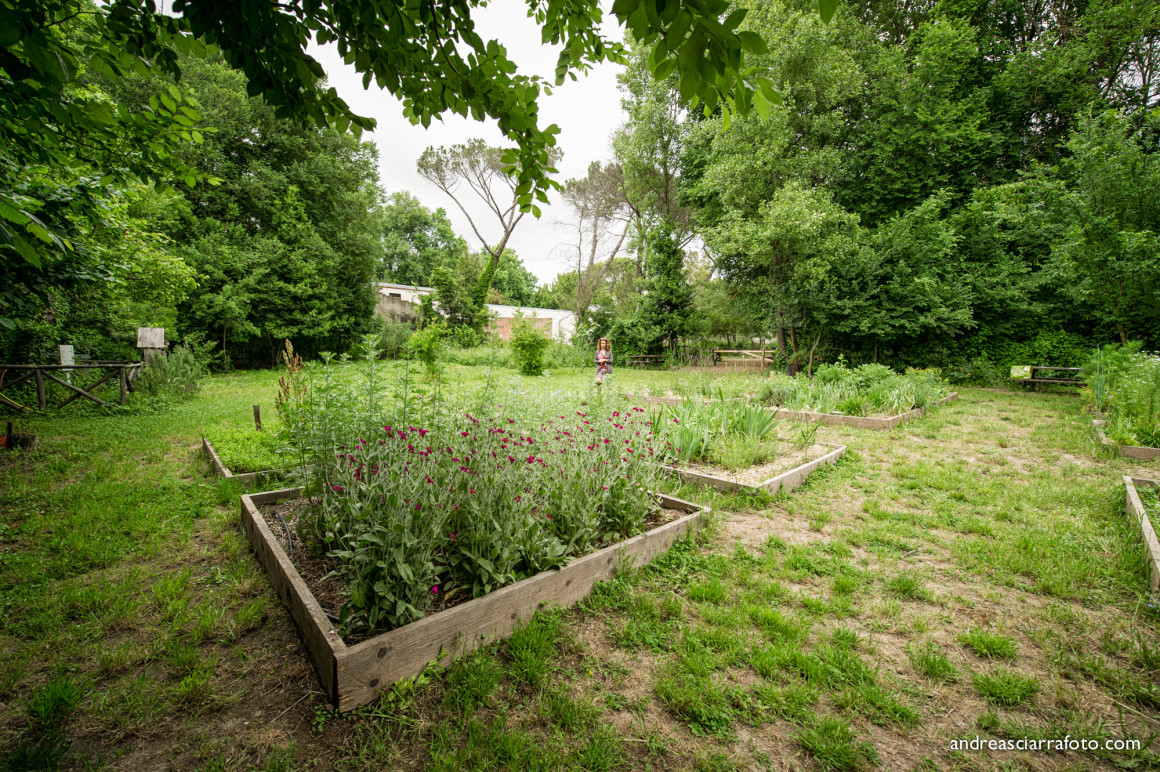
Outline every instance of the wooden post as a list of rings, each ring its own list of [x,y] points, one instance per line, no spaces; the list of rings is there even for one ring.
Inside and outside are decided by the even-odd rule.
[[[120,391],[120,405],[125,405],[127,401],[128,385],[128,380],[127,367],[123,364],[119,369]]]
[[[260,405],[254,403],[253,407],[253,411],[255,426],[256,430],[260,432],[262,429],[260,414]]]
[[[35,371],[35,376],[37,387],[39,410],[43,411],[46,410],[46,396],[44,376],[41,370],[38,367]]]

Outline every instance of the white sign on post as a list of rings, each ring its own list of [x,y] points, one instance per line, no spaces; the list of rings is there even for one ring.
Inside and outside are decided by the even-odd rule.
[[[137,348],[146,349],[163,349],[166,347],[165,338],[165,328],[139,327],[138,332]]]
[[[140,327],[138,330],[138,336],[137,347],[143,350],[143,360],[147,362],[151,354],[164,354],[166,346],[165,341],[165,332],[164,328]]]
[[[71,383],[71,367],[75,364],[74,349],[73,345],[66,344],[58,345],[60,364],[64,367],[63,372],[67,381]]]

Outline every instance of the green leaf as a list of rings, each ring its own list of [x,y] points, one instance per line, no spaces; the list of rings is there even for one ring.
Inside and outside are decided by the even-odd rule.
[[[30,218],[25,213],[3,201],[0,201],[0,216],[18,225],[24,225],[30,222]]]
[[[42,262],[39,254],[36,249],[26,241],[19,234],[12,237],[12,245],[21,256],[29,263],[38,269],[42,267]]]
[[[824,23],[829,23],[835,12],[838,6],[838,0],[818,0],[819,13]]]
[[[768,54],[768,47],[764,39],[758,34],[752,31],[747,30],[743,30],[736,33],[739,41],[743,49],[747,52],[753,55],[763,55]]]
[[[677,65],[677,59],[671,56],[660,62],[656,70],[653,74],[656,81],[663,81],[670,77],[676,69]]]

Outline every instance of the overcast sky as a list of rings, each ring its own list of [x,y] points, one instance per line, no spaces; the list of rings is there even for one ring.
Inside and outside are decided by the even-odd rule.
[[[357,113],[377,119],[377,130],[363,136],[375,142],[379,148],[381,185],[389,192],[409,190],[431,209],[444,207],[457,233],[465,238],[473,251],[481,246],[456,203],[416,173],[416,160],[427,146],[453,145],[480,137],[490,145],[509,146],[491,120],[482,123],[449,114],[426,129],[411,124],[402,114],[402,102],[373,84],[364,92],[358,72],[342,61],[333,46],[310,50],[326,69],[331,83]],[[540,97],[540,127],[555,123],[562,130],[556,139],[564,154],[557,181],[584,176],[591,160],[612,160],[611,138],[614,130],[625,121],[615,80],[621,66],[606,63],[554,90],[550,97]],[[478,32],[485,40],[495,38],[507,47],[508,55],[525,75],[538,74],[551,80],[559,49],[541,44],[539,27],[527,15],[525,2],[504,0],[474,12]],[[519,223],[509,243],[532,273],[542,282],[550,282],[565,266],[567,232],[555,224],[569,218],[568,206],[555,194],[538,221],[529,213]],[[497,240],[501,232],[495,217],[467,196],[459,196],[488,240]],[[606,34],[621,40],[621,29],[608,24]]]

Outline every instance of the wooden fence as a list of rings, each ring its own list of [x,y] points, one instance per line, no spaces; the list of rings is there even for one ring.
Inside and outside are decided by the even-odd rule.
[[[776,350],[765,349],[757,350],[735,350],[714,348],[712,361],[714,366],[721,364],[733,364],[743,366],[751,366],[763,368],[773,363]],[[732,355],[725,357],[721,355]]]
[[[59,409],[80,398],[85,398],[99,405],[108,406],[108,402],[94,395],[97,389],[112,382],[118,383],[120,388],[119,404],[124,405],[133,380],[139,377],[145,362],[113,362],[109,361],[67,365],[20,365],[0,364],[0,404],[21,412],[31,412],[31,408],[11,399],[16,387],[30,380],[35,381],[38,410],[43,411],[49,408],[47,390],[48,383],[57,384],[71,394],[54,408]],[[108,371],[89,387],[82,388],[58,376],[75,371],[85,372],[91,370],[104,370]]]

